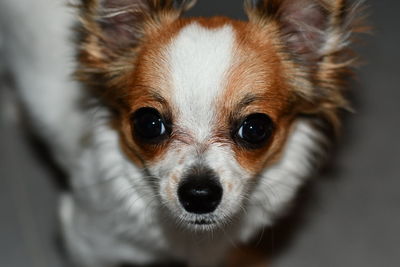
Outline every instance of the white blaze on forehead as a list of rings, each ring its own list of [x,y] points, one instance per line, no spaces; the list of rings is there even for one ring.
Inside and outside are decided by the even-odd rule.
[[[173,104],[179,111],[177,124],[185,128],[195,135],[196,139],[201,142],[205,140],[209,137],[212,121],[217,111],[215,108],[215,101],[224,88],[226,75],[231,65],[235,36],[231,25],[227,25],[214,29],[208,29],[196,23],[194,23],[182,29],[169,48],[169,56],[168,61],[170,68],[173,83],[172,94]]]

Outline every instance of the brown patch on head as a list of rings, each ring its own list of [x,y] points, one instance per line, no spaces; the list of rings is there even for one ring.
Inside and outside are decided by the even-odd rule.
[[[77,40],[79,49],[78,58],[79,65],[76,74],[77,78],[85,84],[91,92],[107,105],[114,109],[118,109],[122,105],[121,100],[125,98],[124,90],[131,84],[126,84],[125,79],[136,68],[135,61],[139,60],[138,57],[146,42],[148,48],[152,48],[148,40],[154,41],[154,37],[165,31],[164,37],[168,38],[177,27],[172,25],[179,19],[180,15],[194,4],[195,0],[185,0],[178,3],[172,0],[154,0],[150,1],[144,0],[86,0],[79,6],[80,12],[80,24],[77,30],[78,36]],[[161,44],[163,39],[156,39],[155,44]],[[158,57],[155,53],[152,57]]]
[[[216,133],[220,142],[230,142],[238,161],[244,168],[256,174],[275,158],[282,148],[294,117],[293,106],[295,98],[284,74],[288,72],[288,68],[284,63],[277,44],[276,28],[272,25],[266,29],[245,23],[233,22],[233,26],[236,32],[236,43],[234,61],[228,75],[225,90],[217,103],[217,107],[220,111],[218,119],[219,124]],[[268,115],[274,123],[274,132],[269,142],[260,149],[251,149],[245,148],[232,141],[232,131],[237,130],[234,122],[240,122],[253,113],[260,113]]]

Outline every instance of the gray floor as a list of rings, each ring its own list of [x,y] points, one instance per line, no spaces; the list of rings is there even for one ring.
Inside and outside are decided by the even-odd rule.
[[[307,202],[301,209],[302,214],[301,219],[296,218],[289,227],[294,228],[280,249],[280,234],[279,229],[271,242],[273,249],[276,241],[276,250],[280,252],[274,257],[272,266],[279,267],[287,266],[306,267],[353,267],[400,266],[400,144],[399,140],[400,134],[400,18],[398,14],[400,2],[393,0],[379,1],[370,2],[371,23],[374,27],[374,35],[366,38],[366,45],[359,49],[367,64],[360,69],[358,79],[353,91],[353,96],[357,112],[348,117],[341,147],[333,164],[313,185],[307,192]],[[0,122],[0,267],[57,267],[62,266],[55,244],[56,236],[56,185],[53,180],[54,173],[37,153],[20,128],[9,121],[7,113],[3,113]],[[227,6],[234,1],[200,1],[193,13],[207,15],[218,13],[240,17],[240,1],[235,1],[234,6]]]

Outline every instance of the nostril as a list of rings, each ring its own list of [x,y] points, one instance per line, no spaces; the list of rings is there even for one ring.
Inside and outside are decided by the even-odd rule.
[[[219,182],[215,179],[207,177],[195,176],[188,176],[178,188],[178,196],[179,200],[186,211],[193,213],[199,214],[203,214],[213,212],[217,207],[221,201],[223,192],[222,188]]]

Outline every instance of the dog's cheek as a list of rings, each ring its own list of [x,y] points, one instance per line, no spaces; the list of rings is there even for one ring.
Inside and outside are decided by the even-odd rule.
[[[249,190],[249,186],[252,182],[252,175],[248,171],[243,168],[241,168],[239,164],[235,161],[234,165],[240,168],[235,169],[229,173],[227,170],[227,174],[220,178],[225,188],[224,200],[226,209],[230,210],[234,213],[240,210],[243,205],[243,201],[248,198]]]

